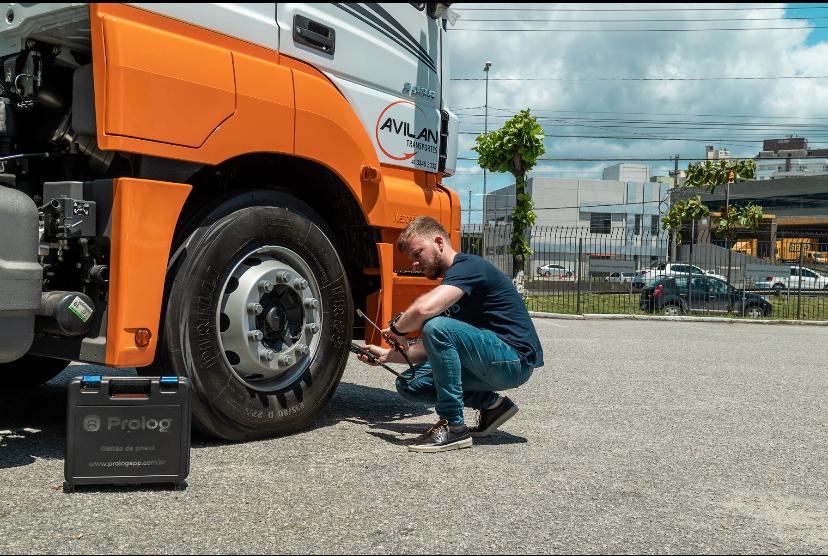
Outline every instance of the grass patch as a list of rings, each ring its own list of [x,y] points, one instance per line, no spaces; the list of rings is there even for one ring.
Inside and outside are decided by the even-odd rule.
[[[532,311],[567,314],[649,314],[639,308],[640,294],[609,294],[581,293],[579,306],[579,296],[575,291],[546,295],[530,295],[525,302],[528,310]],[[803,296],[798,306],[797,296],[793,294],[780,296],[766,295],[773,307],[772,314],[765,320],[796,320],[798,307],[802,320],[828,320],[828,296]],[[692,314],[703,316],[728,316],[736,318],[745,318],[740,315],[708,311],[693,311]]]

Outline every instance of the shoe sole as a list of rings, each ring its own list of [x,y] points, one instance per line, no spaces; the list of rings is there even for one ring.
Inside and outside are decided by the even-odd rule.
[[[519,409],[517,405],[514,405],[496,420],[489,425],[484,431],[472,432],[469,434],[474,438],[485,437],[492,433],[517,413]]]
[[[432,453],[463,449],[472,447],[473,443],[472,438],[468,438],[451,444],[439,446],[408,446],[409,451],[427,453]]]

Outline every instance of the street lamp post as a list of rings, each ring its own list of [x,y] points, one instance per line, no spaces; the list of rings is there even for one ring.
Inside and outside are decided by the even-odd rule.
[[[483,191],[482,214],[482,256],[486,258],[486,231],[485,226],[487,219],[487,214],[486,210],[487,206],[487,171],[484,167],[483,172]],[[483,69],[486,76],[484,114],[484,134],[487,134],[488,130],[488,92],[489,70],[492,65],[492,62],[486,61]]]

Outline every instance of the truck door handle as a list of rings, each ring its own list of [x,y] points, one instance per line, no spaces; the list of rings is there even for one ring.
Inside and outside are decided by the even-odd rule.
[[[301,15],[294,15],[293,35],[294,41],[325,53],[333,55],[335,48],[335,30]]]

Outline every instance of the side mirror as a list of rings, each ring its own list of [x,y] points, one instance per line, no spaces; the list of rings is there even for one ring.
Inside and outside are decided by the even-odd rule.
[[[446,17],[448,13],[449,8],[452,3],[427,3],[426,11],[428,16],[432,19],[440,19]]]

